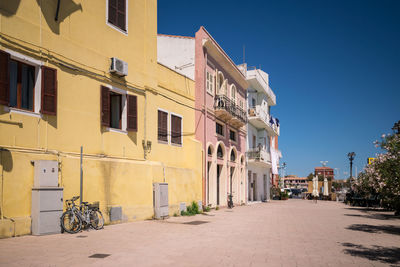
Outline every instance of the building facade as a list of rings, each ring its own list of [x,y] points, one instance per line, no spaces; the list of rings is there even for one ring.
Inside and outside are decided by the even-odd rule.
[[[248,201],[268,201],[270,198],[270,188],[273,183],[273,175],[278,175],[278,170],[280,154],[277,145],[277,138],[280,132],[279,120],[270,115],[270,111],[272,106],[276,105],[276,97],[269,85],[269,75],[260,69],[247,70],[246,64],[240,67],[246,71],[246,76],[249,84],[249,88],[247,92],[248,110],[247,137],[247,162],[248,168],[247,173],[248,185]]]
[[[330,179],[334,180],[334,169],[329,167],[315,167],[314,171],[314,175],[317,176],[324,178],[332,178]]]
[[[295,175],[288,175],[283,178],[285,188],[290,188],[307,189],[308,187],[308,178],[306,177],[299,177]]]
[[[63,199],[69,199],[80,192],[80,147],[83,146],[83,195],[86,202],[98,201],[107,223],[152,218],[154,214],[153,199],[153,183],[168,183],[169,215],[179,212],[180,204],[202,200],[202,145],[195,137],[195,84],[193,78],[189,78],[157,62],[157,1],[104,0],[100,1],[62,1],[57,9],[57,1],[27,1],[1,1],[0,6],[0,186],[0,237],[29,234],[31,230],[32,193],[34,174],[34,160],[52,160],[58,162],[58,187],[63,188]],[[122,213],[111,221],[110,211],[117,207]]]
[[[203,26],[199,28],[194,37],[163,35],[158,35],[158,57],[160,62],[195,80],[196,94],[196,114],[195,118],[196,132],[196,139],[202,143],[203,149],[202,155],[203,173],[203,202],[210,207],[220,206],[227,206],[228,194],[232,194],[234,204],[241,204],[246,203],[246,171],[245,160],[246,138],[246,95],[247,83],[244,75]]]

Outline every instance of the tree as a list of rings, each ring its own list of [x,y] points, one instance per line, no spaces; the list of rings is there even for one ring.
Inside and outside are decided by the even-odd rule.
[[[391,135],[382,135],[381,141],[375,141],[375,146],[384,150],[384,153],[378,154],[375,160],[369,165],[365,169],[359,176],[354,185],[353,189],[356,191],[365,195],[378,193],[382,197],[382,201],[384,205],[394,210],[396,214],[400,214],[400,135],[398,132]]]
[[[313,174],[314,173],[311,173],[307,176],[308,180],[308,181],[312,181],[313,177],[314,177]]]

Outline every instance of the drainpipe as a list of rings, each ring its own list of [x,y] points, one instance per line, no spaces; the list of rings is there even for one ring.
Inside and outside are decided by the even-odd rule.
[[[1,148],[0,151],[0,157],[1,179],[1,204],[0,208],[1,218],[2,220],[4,217],[3,201],[4,199],[4,177],[3,160],[2,154],[3,150]]]
[[[207,141],[206,134],[207,134],[206,129],[207,109],[206,102],[206,93],[207,95],[206,88],[206,79],[204,79],[206,76],[206,71],[208,59],[208,55],[206,50],[205,55],[205,61],[203,77],[203,83],[204,103],[204,140],[203,144],[204,148],[204,163],[203,165],[205,181],[205,189],[204,203],[205,203],[208,205],[206,202],[208,192],[207,191],[208,181],[207,160],[207,156],[208,154],[206,150],[206,145]]]
[[[145,90],[144,95],[144,116],[143,114],[144,121],[144,127],[143,125],[144,133],[144,137],[143,142],[144,142],[143,146],[144,152],[144,160],[148,159],[147,158],[147,149],[146,140],[147,142],[146,137],[146,126],[147,126],[146,122],[146,118],[147,102],[147,93]]]

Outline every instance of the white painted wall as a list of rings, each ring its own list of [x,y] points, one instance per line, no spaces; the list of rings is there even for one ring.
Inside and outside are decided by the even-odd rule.
[[[175,36],[161,35],[157,35],[157,58],[158,62],[184,75],[193,80],[195,79],[195,39],[191,38]]]

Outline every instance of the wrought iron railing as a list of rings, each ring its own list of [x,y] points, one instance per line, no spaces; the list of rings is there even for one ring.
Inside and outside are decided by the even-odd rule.
[[[262,148],[252,148],[254,149],[249,149],[246,153],[248,159],[251,160],[262,161],[267,162],[271,161],[270,155],[267,150],[266,150]]]
[[[216,109],[221,109],[225,110],[234,117],[238,119],[244,123],[247,123],[247,115],[246,111],[241,108],[241,107],[237,105],[230,99],[227,96],[223,95],[217,95],[215,96],[214,107]]]

